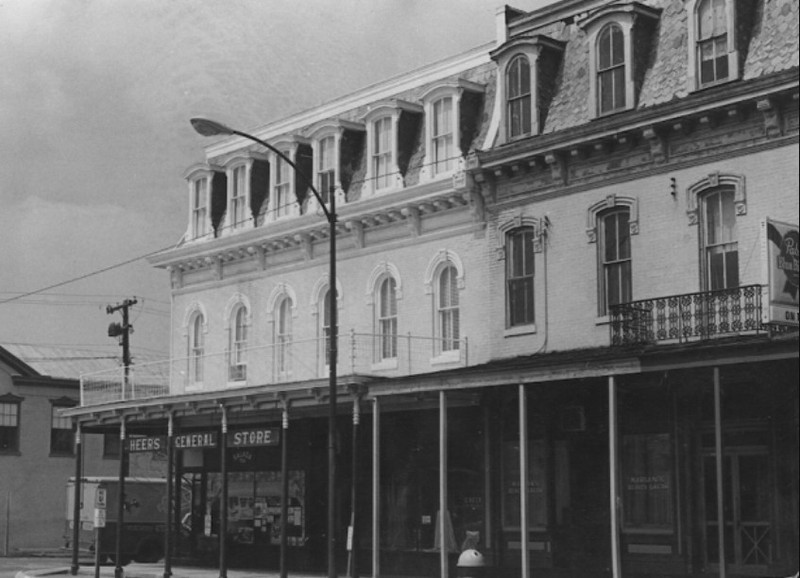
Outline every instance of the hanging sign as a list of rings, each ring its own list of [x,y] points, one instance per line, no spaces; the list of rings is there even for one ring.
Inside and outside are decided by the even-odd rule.
[[[800,275],[799,257],[800,245],[798,241],[798,226],[767,219],[762,224],[762,233],[763,261],[765,265],[768,290],[768,302],[764,308],[763,322],[768,323],[798,325],[798,279]]]
[[[166,448],[166,436],[132,436],[127,439],[127,450],[132,453],[142,452],[159,451]]]
[[[204,448],[213,448],[218,446],[218,433],[215,431],[209,431],[207,432],[202,432],[179,434],[174,436],[174,447],[177,449]]]
[[[243,447],[274,446],[279,444],[279,429],[276,427],[268,428],[264,427],[262,428],[255,428],[243,430],[233,430],[228,434],[227,443],[227,447]]]

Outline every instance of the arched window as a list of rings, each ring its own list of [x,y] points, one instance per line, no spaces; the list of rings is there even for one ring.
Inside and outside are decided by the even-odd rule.
[[[228,366],[229,367],[228,376],[228,381],[245,381],[247,377],[246,353],[247,343],[247,309],[243,304],[239,304],[233,309],[231,317],[231,323],[229,329]]]
[[[292,304],[291,299],[287,296],[280,300],[275,313],[274,336],[276,363],[276,368],[279,374],[288,374],[291,370],[292,319]]]
[[[195,385],[202,384],[204,377],[204,366],[203,362],[204,354],[204,318],[201,312],[197,312],[193,317],[190,323],[189,330],[189,385]]]
[[[735,188],[728,186],[721,186],[704,194],[700,198],[702,215],[700,236],[704,289],[709,291],[739,287],[738,245],[736,225]]]
[[[395,278],[386,275],[380,282],[378,292],[378,305],[376,309],[376,323],[378,335],[378,361],[397,358],[397,290]]]
[[[630,220],[630,211],[628,207],[616,207],[600,213],[597,217],[598,238],[599,286],[600,296],[599,303],[600,315],[607,315],[609,306],[630,302],[632,297],[631,243]]]
[[[520,227],[509,231],[506,235],[505,255],[506,263],[506,292],[507,314],[507,327],[513,327],[534,324],[534,227]]]
[[[527,57],[522,54],[513,58],[509,64],[506,74],[506,97],[508,132],[510,138],[531,134],[531,74],[529,61]]]
[[[448,263],[441,268],[438,279],[436,295],[436,327],[439,349],[439,353],[450,351],[456,351],[460,349],[460,323],[459,300],[459,290],[457,281],[458,271],[452,263]]]
[[[597,99],[598,115],[626,108],[626,80],[624,45],[624,36],[622,28],[615,24],[609,24],[602,29],[598,36],[596,52],[597,58]]]
[[[701,85],[712,83],[727,79],[729,75],[728,48],[728,24],[726,10],[726,0],[702,0],[697,7],[697,41],[696,46],[699,77]]]

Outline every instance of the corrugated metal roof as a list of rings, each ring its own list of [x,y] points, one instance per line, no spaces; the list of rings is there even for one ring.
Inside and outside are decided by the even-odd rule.
[[[112,351],[104,352],[98,349],[63,346],[50,346],[31,344],[2,344],[8,352],[17,357],[42,375],[59,378],[78,379],[82,373],[112,369],[121,366],[121,354],[116,354]]]

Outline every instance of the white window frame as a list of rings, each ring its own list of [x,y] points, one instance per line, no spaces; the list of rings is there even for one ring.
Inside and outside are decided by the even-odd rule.
[[[595,118],[634,109],[637,103],[636,87],[634,80],[635,76],[634,29],[641,18],[657,21],[662,11],[634,1],[626,1],[601,7],[579,22],[579,26],[586,32],[590,54],[589,63],[590,69],[589,108]],[[601,33],[609,26],[619,26],[623,36],[624,89],[625,91],[624,106],[612,108],[606,111],[601,111],[599,79],[599,42]]]
[[[398,130],[401,113],[405,112],[424,113],[423,106],[416,104],[396,99],[386,102],[379,103],[369,110],[363,119],[367,129],[367,164],[366,179],[367,185],[365,189],[367,196],[395,191],[404,187],[404,180],[399,170],[398,161]],[[385,150],[378,146],[379,127],[386,126],[388,143]]]
[[[313,127],[310,134],[312,153],[314,160],[314,177],[315,185],[326,206],[329,206],[329,200],[330,190],[323,190],[321,172],[332,172],[330,183],[334,186],[337,204],[341,206],[346,200],[341,179],[341,148],[345,130],[353,132],[362,132],[366,130],[364,124],[338,119],[330,119],[321,122]],[[308,201],[309,205],[306,212],[316,212],[319,203],[313,195]],[[328,162],[324,151],[325,143],[330,142],[332,138],[332,147]]]
[[[704,191],[699,199],[702,218],[700,222],[700,232],[702,287],[702,291],[713,291],[738,288],[741,284],[741,270],[739,264],[739,236],[736,225],[736,206],[735,202],[736,190],[729,186],[720,186]],[[713,273],[712,256],[722,255],[723,279],[720,286],[715,286]],[[736,253],[736,277],[731,282],[727,256],[732,253]],[[718,215],[720,223],[714,223],[714,228],[709,224],[710,218],[709,208],[712,202],[719,207]],[[732,220],[729,227],[725,227],[725,208],[731,213],[727,216]],[[722,234],[726,231],[730,231],[730,238]],[[710,238],[712,231],[716,234],[714,240]]]
[[[399,350],[399,318],[400,308],[399,303],[402,298],[402,281],[398,269],[393,263],[383,262],[374,268],[369,277],[367,284],[366,296],[368,304],[372,309],[374,344],[374,354],[371,368],[375,370],[394,369],[398,368]],[[395,305],[397,310],[395,316],[382,316],[381,290],[384,282],[388,277],[394,281]],[[383,352],[382,330],[391,317],[395,318],[394,335],[395,340],[394,349],[395,357],[385,356]]]
[[[456,251],[441,248],[429,263],[425,273],[424,281],[425,293],[431,297],[432,331],[434,342],[431,363],[435,364],[459,361],[466,352],[462,344],[466,345],[466,340],[463,334],[462,303],[462,293],[465,287],[464,266]],[[440,313],[440,284],[441,276],[449,267],[455,271],[454,288],[458,301],[459,333],[457,339],[456,347],[448,349],[442,348],[443,331]]]
[[[251,209],[251,174],[253,163],[253,157],[240,155],[229,160],[226,164],[227,188],[227,201],[225,221],[222,234],[236,233],[240,231],[254,228],[255,224]]]
[[[740,76],[739,67],[739,55],[736,45],[736,0],[717,0],[724,3],[725,10],[726,44],[728,75],[724,78],[704,83],[701,80],[701,61],[699,54],[701,48],[700,23],[699,11],[703,2],[712,0],[690,0],[686,3],[688,34],[688,90],[693,91],[737,80]]]
[[[329,313],[328,292],[330,287],[329,282],[329,278],[326,274],[316,282],[312,290],[309,305],[310,310],[312,314],[316,319],[317,336],[318,344],[317,350],[318,368],[320,377],[328,376],[329,368],[329,347],[328,343],[329,325],[326,325],[326,313],[329,321]],[[336,297],[337,315],[340,313],[342,305],[342,290],[341,285],[337,280]]]
[[[292,312],[294,308],[291,299],[288,295],[284,295],[278,302],[275,311],[275,321],[273,325],[274,331],[274,349],[275,369],[278,376],[284,379],[292,374],[292,345],[293,341]]]
[[[248,366],[247,354],[251,320],[251,310],[249,302],[244,295],[237,293],[228,301],[225,314],[227,337],[227,341],[225,361],[225,369],[226,379],[229,386],[240,386],[246,384],[248,379],[247,364]]]
[[[420,179],[428,181],[451,177],[455,174],[464,172],[465,154],[461,149],[461,105],[463,94],[467,91],[474,93],[485,93],[485,86],[461,78],[454,81],[438,84],[423,94],[421,98],[425,115],[425,157]],[[449,129],[444,131],[436,130],[440,120],[437,107],[441,104],[449,101],[450,105],[446,121]],[[445,157],[441,158],[438,152],[442,143],[447,143]]]
[[[204,369],[205,350],[204,345],[205,339],[206,325],[205,320],[201,311],[196,311],[192,317],[188,329],[188,351],[189,355],[188,370],[188,378],[187,387],[202,387],[204,382]]]
[[[599,296],[598,303],[600,317],[609,315],[609,288],[611,284],[609,276],[611,272],[621,271],[619,287],[627,286],[629,295],[627,300],[622,300],[618,303],[631,302],[633,293],[632,260],[632,243],[630,226],[631,212],[629,207],[621,206],[614,206],[597,215],[598,281]],[[614,246],[617,251],[616,255],[610,258],[606,256],[608,248],[606,230],[608,221],[611,217],[616,218],[618,234],[615,239]],[[620,256],[618,252],[620,248],[619,237],[620,230],[618,216],[624,213],[627,217],[626,230],[627,240],[629,245],[627,256]],[[622,274],[627,263],[627,276]]]
[[[213,230],[211,216],[211,199],[214,173],[224,170],[221,168],[204,164],[192,166],[184,175],[184,179],[188,182],[189,204],[188,227],[185,239],[190,242],[204,240],[212,236]],[[201,182],[205,192],[202,199],[202,206],[200,206],[197,194]]]
[[[287,218],[295,217],[300,215],[300,208],[297,202],[297,174],[293,167],[272,151],[269,155],[270,169],[270,181],[268,205],[265,221],[272,222]],[[306,139],[296,136],[290,136],[271,144],[295,164],[297,163],[297,153],[301,144],[309,144]]]

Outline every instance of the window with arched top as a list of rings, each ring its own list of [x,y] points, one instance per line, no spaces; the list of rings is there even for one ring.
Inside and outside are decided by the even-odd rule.
[[[506,232],[505,252],[506,268],[506,292],[507,328],[534,324],[534,227],[523,226]]]
[[[436,309],[436,330],[439,353],[460,350],[460,306],[458,280],[458,272],[455,266],[448,262],[441,267],[439,271],[435,297]]]
[[[702,215],[700,235],[704,289],[711,291],[739,287],[738,239],[736,223],[735,194],[733,187],[722,186],[704,193],[699,197]]]
[[[228,358],[228,381],[232,382],[245,381],[247,377],[246,350],[247,348],[247,308],[242,304],[238,304],[233,309],[231,316],[229,329]]]
[[[202,384],[204,380],[204,338],[205,324],[203,314],[198,311],[192,317],[189,325],[188,342],[189,364],[188,373],[190,386],[196,386]]]
[[[626,68],[624,44],[624,36],[622,28],[616,24],[608,24],[598,33],[596,51],[596,82],[598,114],[603,114],[626,108]]]
[[[518,55],[511,60],[506,70],[506,106],[507,132],[509,139],[531,134],[532,129],[531,114],[531,72],[529,60],[526,55]]]
[[[608,314],[609,306],[630,302],[632,298],[632,274],[630,212],[629,206],[617,206],[602,212],[597,215],[599,282],[599,312],[601,316]]]
[[[395,279],[390,276],[385,276],[378,284],[376,311],[377,345],[377,351],[378,361],[382,361],[397,358],[397,336],[398,330],[397,307],[397,285]]]
[[[279,375],[289,374],[291,370],[292,324],[292,303],[290,297],[285,296],[278,303],[275,313],[274,319],[275,367]]]

